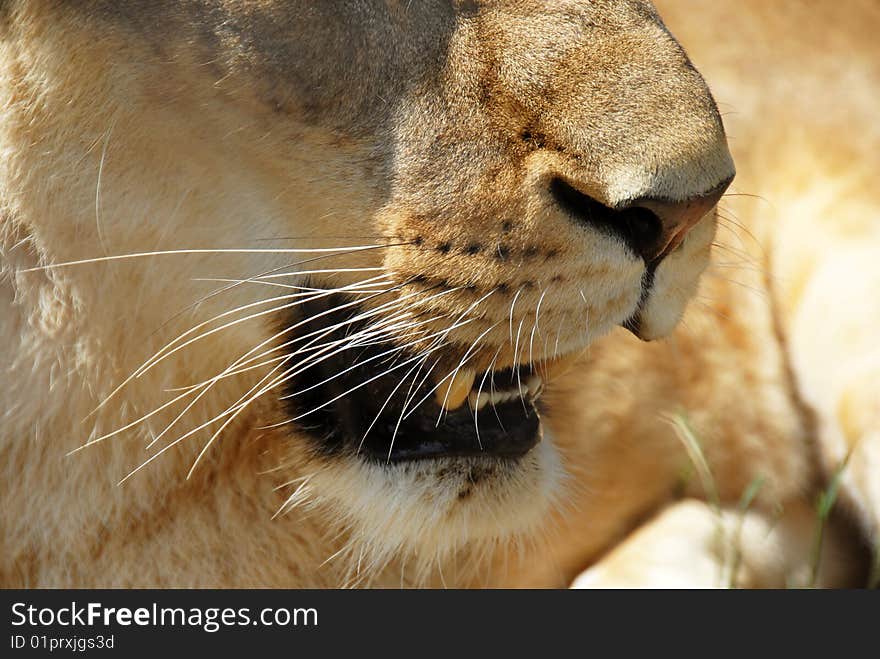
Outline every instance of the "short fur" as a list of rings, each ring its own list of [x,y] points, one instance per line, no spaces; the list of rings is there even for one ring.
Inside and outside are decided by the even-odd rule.
[[[733,195],[702,220],[656,270],[649,296],[643,298],[644,263],[611,234],[576,224],[546,194],[549,181],[560,177],[609,208],[646,198],[680,201],[705,193],[734,173],[722,122],[704,81],[650,4],[641,0],[466,2],[180,2],[0,0],[0,206],[2,394],[0,583],[6,586],[113,586],[570,585],[851,585],[859,582],[865,546],[880,533],[880,355],[872,340],[880,329],[878,204],[870,192],[880,152],[874,104],[880,92],[879,9],[865,0],[833,13],[818,2],[662,2],[661,11],[713,86],[732,136],[740,174]],[[372,275],[386,275],[403,310],[440,332],[457,316],[474,320],[450,332],[442,368],[452,368],[473,344],[472,367],[485,369],[587,352],[544,394],[544,440],[519,462],[456,458],[390,465],[312,451],[307,426],[288,425],[276,394],[262,395],[221,429],[215,418],[263,378],[269,366],[233,373],[203,391],[180,419],[179,388],[212,380],[245,352],[272,339],[277,317],[258,316],[168,353],[170,340],[234,308],[258,312],[267,287],[228,283],[293,267],[344,270],[286,282],[355,288]],[[848,454],[841,493],[858,532],[833,519],[816,560],[814,501]],[[195,248],[206,251],[64,265],[105,256]],[[639,308],[642,338],[670,338],[645,344],[618,328]],[[360,247],[332,255],[282,253],[279,249]],[[156,353],[168,356],[135,378],[138,367]]]

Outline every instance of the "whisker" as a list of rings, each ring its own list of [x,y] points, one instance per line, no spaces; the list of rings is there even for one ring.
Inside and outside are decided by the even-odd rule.
[[[324,253],[339,254],[356,252],[380,248],[386,248],[405,245],[410,243],[399,243],[383,245],[363,245],[348,247],[326,248],[218,248],[214,249],[204,248],[168,250],[163,250],[98,257],[44,265],[20,270],[23,273],[52,270],[74,266],[96,263],[128,260],[152,256],[161,256],[207,254],[293,254]]]
[[[740,248],[714,241],[711,246],[716,249],[722,250],[740,258],[742,263],[758,264],[758,259],[744,248]]]
[[[270,275],[284,269],[299,266],[333,257],[335,254],[329,253],[290,263],[283,264],[262,272],[248,279],[241,283],[234,283],[216,290],[200,298],[194,302],[188,305],[170,317],[157,328],[156,333],[179,316],[196,307],[210,298],[215,297],[235,288],[252,279],[265,276]],[[293,273],[283,273],[287,276]],[[383,248],[386,246],[381,246],[377,248]]]
[[[415,398],[418,392],[424,385],[431,373],[440,361],[439,358],[435,360],[430,369],[426,371],[425,375],[417,385],[413,386],[411,385],[410,390],[404,400],[401,410],[401,421],[405,419],[408,408],[410,404]],[[418,378],[418,374],[427,362],[427,355],[424,360],[420,363],[419,370],[416,374],[416,379]]]
[[[418,378],[418,372],[424,364],[428,357],[426,354],[423,359],[415,364],[401,379],[399,383],[394,389],[389,397],[389,400],[404,382],[411,372],[416,371],[410,386],[407,396],[412,390],[413,385]],[[393,431],[386,460],[390,463],[392,452],[393,454],[393,446],[401,424],[403,420],[403,411],[406,407],[403,407],[400,415]]]
[[[347,292],[349,287],[342,287],[338,289],[330,289],[297,302],[281,305],[236,319],[198,335],[169,350],[173,346],[179,341],[195,331],[223,317],[260,305],[300,297],[302,293],[279,296],[244,305],[232,310],[226,311],[211,319],[202,322],[182,334],[164,346],[149,360],[135,372],[134,377],[139,377],[175,353],[196,342],[214,334],[249,320],[295,307],[306,302],[310,302],[342,292]],[[367,282],[382,278],[385,275],[379,275],[349,286],[360,286]],[[358,302],[356,301],[343,306],[349,306]]]
[[[758,295],[764,299],[768,299],[768,294],[766,290],[763,290],[724,276],[720,273],[709,270],[704,273],[704,276],[712,277],[729,283],[743,288]]]
[[[489,365],[489,372],[491,373],[490,380],[490,393],[494,396],[495,391],[494,374],[494,369],[499,355],[503,347],[503,345],[498,348]],[[492,408],[500,427],[506,432],[502,421],[498,413],[496,405],[493,400],[492,404]]]
[[[529,363],[533,363],[533,345],[536,332],[538,330],[539,316],[541,305],[547,292],[546,288],[542,293],[536,307],[535,314],[535,321],[531,333],[529,345]]]
[[[375,315],[379,315],[389,308],[401,307],[404,301],[418,293],[412,293],[383,304],[371,310],[366,311],[340,323],[324,328],[319,329],[277,346],[276,349],[283,349],[307,337],[318,334],[320,338],[346,325],[350,325]],[[296,325],[285,328],[271,339],[263,342],[263,345],[288,332],[302,324],[298,322]],[[382,321],[373,327],[378,327],[385,323],[404,316],[398,315]],[[308,318],[310,320],[342,308],[336,307],[324,313]],[[430,297],[426,301],[430,300],[453,291],[449,290]],[[389,291],[401,288],[408,282],[404,282]]]
[[[484,373],[477,390],[476,404],[474,406],[474,424],[476,437],[479,449],[482,451],[483,447],[480,436],[478,423],[479,403],[479,399],[486,381],[486,380],[491,372],[491,365]],[[495,358],[499,354],[500,348],[495,352]],[[492,406],[494,410],[494,402]],[[497,410],[495,410],[496,416],[497,414]]]
[[[403,350],[422,341],[429,339],[435,335],[430,335],[426,337],[419,337],[408,342],[400,344],[396,344],[393,348],[362,361],[358,361],[345,369],[337,372],[320,382],[283,397],[282,400],[291,398],[302,394],[326,384],[365,364],[390,354],[398,354]],[[421,324],[427,324],[433,322],[442,318],[444,316],[437,316],[427,320],[412,324],[411,328]],[[357,346],[346,344],[345,351]],[[388,334],[388,341],[394,335]]]
[[[380,240],[387,237],[381,234],[367,235],[354,235],[350,236],[332,235],[325,235],[300,236],[292,236],[260,237],[252,239],[257,242],[285,241],[302,240]],[[325,215],[318,219],[323,219],[328,216]]]
[[[451,375],[454,378],[469,358],[476,347],[483,338],[497,327],[504,320],[500,320],[492,325],[481,333],[474,341],[468,349]],[[444,398],[444,402],[437,420],[434,426],[438,428],[443,415],[443,413],[446,409],[446,404],[450,391],[448,388]]]
[[[94,438],[75,448],[69,451],[66,455],[70,456],[107,439],[123,432],[143,422],[192,393],[190,389],[157,408],[124,426],[104,435]]]
[[[101,409],[112,399],[129,383],[134,379],[139,377],[158,363],[158,359],[162,353],[179,341],[208,324],[228,315],[262,304],[287,299],[296,299],[304,294],[292,294],[287,296],[281,296],[244,305],[220,314],[191,328],[165,345],[156,352],[140,366],[99,403],[97,407],[86,416],[84,421]],[[357,283],[356,285],[361,285],[367,282],[378,279],[381,275]],[[332,291],[325,294],[327,295],[337,291]]]
[[[287,290],[296,290],[309,293],[315,293],[329,290],[325,288],[308,287],[263,280],[264,279],[245,280],[226,278],[195,278],[191,281],[210,282],[224,282],[228,283],[232,282],[244,284],[255,284],[265,286],[280,288]],[[371,289],[360,290],[356,289],[345,291],[350,294],[357,294],[375,292]]]
[[[331,355],[326,355],[317,361],[322,361],[332,355],[349,349],[357,342],[359,336],[364,335],[371,336],[375,334],[374,328],[368,328],[355,334],[319,347],[316,352],[287,370],[251,397],[251,401],[262,395],[267,391],[285,382],[304,370],[316,364],[315,356],[340,345]],[[246,394],[214,419],[219,419],[224,415],[232,412],[238,404],[246,398],[276,371],[280,368],[281,364],[265,377]],[[288,356],[288,360],[303,350],[301,349]],[[246,406],[250,401],[241,405]],[[332,329],[325,332],[330,333]]]
[[[516,342],[514,346],[514,355],[513,355],[515,367],[515,371],[518,388],[522,390],[521,371],[521,361],[519,357],[519,343],[521,331],[526,317],[524,315],[518,326],[516,337]],[[523,410],[526,411],[525,405]]]
[[[200,398],[206,394],[211,387],[219,380],[229,376],[228,371],[241,363],[242,357],[237,360],[222,373],[210,380],[206,389],[197,395],[195,399],[187,405],[187,407],[179,414],[177,418],[173,421],[155,438],[150,442],[149,446],[153,445],[174,425],[196,404]],[[281,358],[282,363],[277,366],[268,374],[263,378],[242,397],[235,403],[227,409],[227,412],[233,409],[247,397],[257,387],[281,367],[283,366],[284,362],[288,361],[298,354],[302,353],[305,348],[300,348],[300,349]],[[300,363],[300,365],[304,363],[308,365],[309,367],[314,365],[314,355],[311,355]],[[333,344],[325,345],[317,349],[317,354],[324,350],[329,349]],[[199,458],[204,454],[204,450],[200,454],[193,466],[194,469]],[[336,342],[336,344],[344,342],[349,338],[347,336],[346,339]],[[263,393],[261,390],[253,399],[254,399]],[[215,421],[222,417],[218,416],[214,418]],[[328,357],[323,357],[319,362]],[[269,363],[276,360],[269,360]],[[347,345],[342,349],[347,349]],[[311,358],[312,362],[308,362]],[[190,475],[192,472],[191,468]]]
[[[304,500],[304,496],[308,491],[310,481],[313,475],[302,478],[302,481],[293,493],[286,499],[282,505],[271,518],[273,520],[280,515],[288,513]]]
[[[585,315],[585,323],[584,340],[589,346],[589,315],[590,305],[582,289],[579,290],[580,295],[584,302],[586,306]]]
[[[494,289],[471,304],[456,320],[453,326],[457,323],[459,319],[463,318],[472,310],[491,296],[494,292]],[[438,427],[447,402],[450,391],[447,389],[441,409],[440,415],[437,420]],[[465,355],[459,363],[459,364],[450,376],[454,378],[462,366],[467,355],[465,352]],[[453,330],[451,327],[449,331]]]
[[[442,348],[447,345],[443,339],[449,332],[453,330],[471,323],[474,319],[469,319],[455,323],[449,327],[437,333],[440,337],[432,344],[428,344],[429,352],[433,352]],[[405,420],[441,386],[443,382],[453,377],[454,372],[451,372],[436,383],[403,417]],[[432,367],[431,371],[436,367],[440,360],[438,359]],[[426,354],[424,350],[419,356],[423,356]]]
[[[207,388],[200,393],[196,397],[177,418],[173,421],[155,438],[150,443],[148,447],[153,445],[169,429],[178,422],[189,409],[208,392],[212,386],[221,379],[229,376],[230,370],[254,360],[259,360],[266,352],[250,360],[243,361],[249,355],[277,338],[282,333],[280,333],[263,342],[243,355],[230,365],[220,374],[204,382],[188,388],[184,393],[135,421],[121,428],[89,441],[81,447],[74,450],[79,450],[86,447],[107,439],[142,422],[177,401],[178,401],[203,385]],[[283,360],[288,360],[292,358],[301,351],[297,351],[283,357]],[[289,331],[289,327],[282,332]],[[275,360],[269,360],[269,363]],[[279,366],[283,366],[283,362]],[[278,368],[277,366],[272,372]]]
[[[523,288],[522,285],[517,291],[515,295],[511,304],[509,316],[509,340],[512,345],[514,341],[513,336],[513,317],[514,307],[518,298],[522,292]]]
[[[369,433],[378,421],[382,413],[390,402],[397,391],[404,382],[406,377],[413,370],[411,369],[399,382],[394,388],[380,408],[359,442],[356,454],[359,454]],[[390,459],[391,449],[389,449],[389,461]],[[393,437],[392,439],[392,449],[393,447]]]
[[[295,422],[300,419],[324,408],[343,397],[384,376],[411,363],[416,360],[420,359],[424,356],[421,354],[406,360],[400,364],[380,373],[336,396],[330,400],[292,418],[282,422],[261,428],[266,429],[278,427]],[[436,351],[436,348],[430,351]]]

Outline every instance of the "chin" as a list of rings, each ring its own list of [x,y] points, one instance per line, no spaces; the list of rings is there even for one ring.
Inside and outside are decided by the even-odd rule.
[[[331,509],[331,517],[352,533],[354,550],[372,556],[371,563],[383,564],[393,557],[412,555],[420,561],[433,561],[455,552],[530,535],[540,528],[560,497],[563,474],[559,453],[542,425],[541,395],[546,381],[553,375],[549,360],[538,365],[522,364],[478,371],[448,360],[448,352],[410,345],[401,339],[352,341],[364,328],[351,320],[365,314],[363,307],[346,299],[329,296],[302,309],[300,319],[287,319],[283,345],[289,356],[289,380],[280,397],[283,421],[275,425],[289,437],[299,465],[306,465],[303,486],[287,507],[308,495],[309,503]],[[301,361],[309,367],[296,368]]]
[[[538,427],[539,438],[531,449],[519,457],[485,455],[476,457],[452,456],[384,463],[351,455],[312,462],[316,472],[309,483],[313,495],[351,535],[352,541],[347,549],[357,558],[366,556],[369,567],[379,569],[394,558],[409,563],[417,571],[429,572],[432,566],[444,564],[451,555],[461,551],[474,555],[503,542],[513,543],[536,535],[559,500],[564,479],[558,452],[550,439]]]

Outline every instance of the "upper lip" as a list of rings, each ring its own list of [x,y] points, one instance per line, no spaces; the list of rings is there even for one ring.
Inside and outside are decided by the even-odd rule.
[[[317,452],[357,455],[380,462],[397,462],[429,458],[462,457],[518,458],[529,452],[541,438],[540,422],[535,400],[542,390],[544,378],[561,368],[555,359],[537,364],[475,372],[460,364],[457,370],[432,373],[432,365],[405,350],[377,360],[395,344],[371,341],[339,350],[299,372],[296,378],[286,383],[283,398],[287,420],[297,425]],[[346,306],[330,295],[297,307],[296,331],[304,335],[331,328],[327,341],[342,339],[357,329],[345,324],[343,316],[358,314],[357,306]]]

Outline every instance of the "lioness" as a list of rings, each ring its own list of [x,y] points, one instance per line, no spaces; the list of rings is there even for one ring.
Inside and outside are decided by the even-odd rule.
[[[643,0],[306,2],[297,0],[0,0],[0,201],[3,490],[0,583],[6,586],[274,586],[859,585],[865,577],[866,550],[880,528],[880,402],[878,202],[869,192],[880,165],[878,9],[876,4],[688,0],[660,7],[713,85],[729,127],[740,172],[738,182],[718,107],[701,75],[649,2]],[[838,492],[847,515],[825,519]]]

